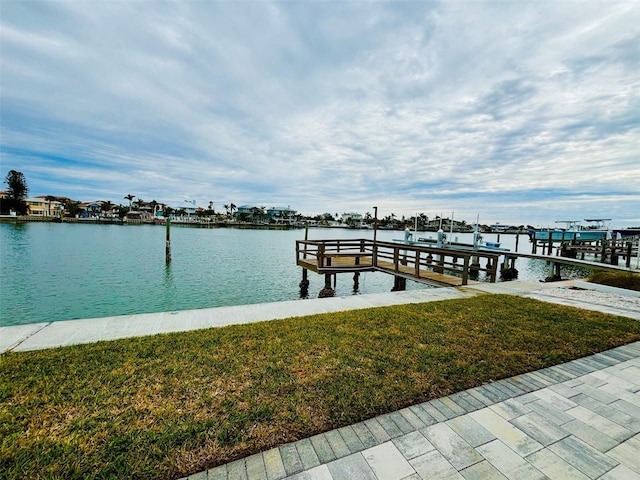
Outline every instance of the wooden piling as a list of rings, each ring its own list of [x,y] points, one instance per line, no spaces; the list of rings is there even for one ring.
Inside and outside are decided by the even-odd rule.
[[[301,291],[301,296],[307,296],[308,292],[309,283],[308,276],[308,271],[305,267],[302,270],[302,279],[299,285],[299,287]]]
[[[165,255],[165,259],[167,265],[171,262],[171,250],[170,229],[170,220],[168,217],[166,220],[166,238]]]
[[[392,289],[392,291],[402,291],[406,290],[406,278],[399,276],[394,276],[394,285]]]

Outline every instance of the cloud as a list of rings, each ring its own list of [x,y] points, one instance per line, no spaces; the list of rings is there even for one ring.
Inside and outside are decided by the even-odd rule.
[[[1,167],[23,171],[33,194],[65,195],[87,201],[102,197],[119,203],[126,193],[169,203],[195,197],[199,203],[288,205],[306,214],[371,210],[375,203],[383,216],[456,211],[472,220],[478,213],[489,222],[551,223],[560,217],[587,218],[610,212],[620,225],[640,224],[640,7],[635,2],[516,2],[138,2],[31,2],[4,3],[0,34]]]

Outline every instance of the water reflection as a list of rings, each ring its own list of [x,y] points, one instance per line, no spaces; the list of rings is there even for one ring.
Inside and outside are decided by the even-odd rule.
[[[516,268],[519,270],[521,277],[528,279],[543,281],[549,276],[549,267],[545,260],[527,259],[518,259],[516,262]],[[578,266],[566,265],[561,265],[561,276],[563,280],[567,280],[583,278],[591,275],[595,270]]]
[[[176,310],[176,301],[177,293],[176,286],[174,280],[172,265],[171,263],[165,263],[164,272],[164,276],[162,284],[163,303],[166,310]]]

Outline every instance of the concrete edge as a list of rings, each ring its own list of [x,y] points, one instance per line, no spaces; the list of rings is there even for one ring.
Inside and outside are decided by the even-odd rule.
[[[579,280],[574,280],[574,287],[581,288],[581,289],[597,291],[603,293],[607,293],[625,296],[640,298],[640,291],[636,291],[632,290],[609,286],[585,281]]]

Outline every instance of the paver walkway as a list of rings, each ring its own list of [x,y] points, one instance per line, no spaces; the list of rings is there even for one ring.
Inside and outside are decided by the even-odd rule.
[[[640,342],[638,342],[557,366],[495,382],[407,408],[263,452],[187,477],[191,480],[280,480],[419,480],[459,479],[476,480],[494,479],[525,480],[531,479],[624,480],[640,480]],[[491,293],[507,293],[640,319],[640,312],[554,297],[546,294],[547,285],[514,282],[476,286],[455,290],[475,295],[480,291]],[[573,281],[554,286],[570,287]]]
[[[613,480],[640,479],[640,341],[591,356],[531,373],[502,380],[407,408],[276,448],[190,476],[188,480],[235,479],[345,480],[490,479],[590,479]]]

